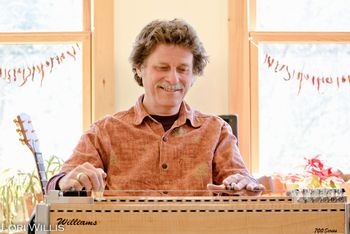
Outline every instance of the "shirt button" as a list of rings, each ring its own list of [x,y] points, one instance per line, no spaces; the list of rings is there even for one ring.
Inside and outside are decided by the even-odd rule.
[[[168,137],[166,136],[165,136],[161,139],[165,142],[169,141],[168,140]]]
[[[164,164],[163,162],[162,167],[165,171],[168,167],[169,166],[165,163]]]

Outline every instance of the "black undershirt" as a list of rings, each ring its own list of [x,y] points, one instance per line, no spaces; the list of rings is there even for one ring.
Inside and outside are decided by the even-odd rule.
[[[179,114],[177,112],[177,114],[169,116],[163,116],[155,115],[151,115],[152,119],[153,118],[160,123],[161,123],[165,132],[171,128],[173,124],[178,118]]]

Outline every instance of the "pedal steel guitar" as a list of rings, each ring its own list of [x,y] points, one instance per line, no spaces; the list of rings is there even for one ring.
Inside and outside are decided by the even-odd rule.
[[[223,233],[238,234],[271,234],[275,233],[282,234],[340,233],[349,233],[349,204],[342,198],[321,199],[316,197],[301,197],[299,193],[292,196],[268,197],[261,196],[257,197],[231,196],[180,197],[142,196],[121,196],[96,198],[90,197],[65,197],[58,191],[51,191],[46,197],[44,202],[36,206],[36,232],[42,234],[63,232],[67,234],[86,233],[102,233],[106,234],[113,233],[133,234],[138,233],[156,234],[175,233],[187,234],[192,233],[219,234]]]

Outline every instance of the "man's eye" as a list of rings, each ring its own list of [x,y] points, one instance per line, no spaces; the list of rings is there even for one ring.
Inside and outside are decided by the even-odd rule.
[[[178,71],[182,73],[189,71],[188,70],[188,68],[178,68]]]
[[[168,69],[168,67],[164,66],[158,66],[157,65],[156,70],[161,71],[167,71]]]

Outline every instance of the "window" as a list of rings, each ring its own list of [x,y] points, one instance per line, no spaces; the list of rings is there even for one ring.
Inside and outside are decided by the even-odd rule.
[[[242,29],[241,37],[244,44],[242,51],[245,49],[249,57],[242,56],[243,64],[243,77],[248,77],[247,81],[239,83],[236,76],[232,79],[244,95],[239,100],[235,100],[239,117],[250,124],[243,125],[242,131],[246,131],[246,138],[240,139],[244,152],[249,154],[248,164],[254,173],[268,174],[274,172],[286,172],[299,170],[304,164],[304,157],[312,157],[319,154],[330,165],[345,171],[349,171],[350,165],[347,159],[347,145],[350,129],[350,123],[347,119],[350,114],[350,109],[347,104],[350,100],[349,57],[350,28],[348,11],[350,7],[350,2],[343,0],[331,1],[303,0],[291,1],[263,0],[250,0],[243,3],[240,8],[249,12],[249,16],[240,16],[247,22],[249,17],[249,25]],[[294,76],[288,77],[294,71]],[[302,84],[299,77],[303,77]],[[286,70],[287,65],[290,73]]]
[[[2,13],[0,16],[0,32],[53,32],[82,31],[83,27],[83,6],[83,0],[71,0],[51,1],[37,0],[29,2],[24,0],[18,0],[11,2],[5,0],[1,0],[0,2],[2,9]]]
[[[259,44],[259,69],[258,73],[259,93],[259,104],[258,108],[259,118],[259,170],[265,173],[298,171],[301,165],[305,164],[304,157],[309,158],[319,154],[328,164],[346,171],[350,168],[347,145],[350,138],[350,123],[348,119],[350,115],[350,85],[348,63],[350,59],[350,44],[321,43],[323,44],[308,43],[303,44],[291,43],[287,44],[283,43],[263,43]],[[275,59],[272,63],[272,53]]]
[[[256,21],[256,27],[251,29],[253,31],[270,32],[345,32],[350,30],[350,17],[348,13],[350,9],[350,3],[346,0],[293,0],[280,1],[276,0],[250,0],[251,6],[256,6],[256,9],[250,8],[251,17]]]
[[[19,136],[16,132],[13,120],[18,114],[24,112],[31,116],[33,126],[39,138],[44,159],[52,155],[56,155],[65,159],[69,156],[83,130],[91,123],[91,101],[90,56],[91,52],[90,29],[90,0],[66,0],[62,1],[46,0],[26,1],[22,0],[14,1],[0,0],[2,11],[0,18],[0,87],[1,91],[0,102],[0,170],[7,168],[18,169],[25,171],[31,171],[35,166],[34,160],[27,148],[18,141]],[[27,74],[32,71],[34,76]],[[35,73],[31,68],[36,67]]]

